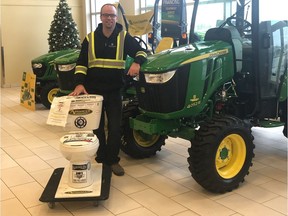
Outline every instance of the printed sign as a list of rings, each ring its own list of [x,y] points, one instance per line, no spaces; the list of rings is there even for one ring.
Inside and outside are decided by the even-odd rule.
[[[64,96],[62,97],[54,97],[51,105],[47,121],[47,124],[52,125],[65,127],[67,123],[68,114],[70,109],[71,100],[67,99],[70,96]]]
[[[23,72],[22,79],[20,97],[20,104],[29,109],[34,111],[35,109],[35,91],[36,79],[36,75],[31,72]]]
[[[152,11],[151,11],[146,12],[146,13],[138,15],[125,15],[127,20],[129,24],[129,27],[128,32],[133,36],[139,36],[152,32],[152,27],[151,22],[150,24],[154,12]]]
[[[181,36],[181,25],[182,19],[181,21],[182,14],[182,10],[184,10],[183,5],[183,0],[163,0],[162,10],[161,27],[161,36],[163,37],[167,37],[180,38]]]

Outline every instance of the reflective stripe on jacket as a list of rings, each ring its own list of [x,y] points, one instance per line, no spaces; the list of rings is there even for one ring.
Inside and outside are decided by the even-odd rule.
[[[127,31],[122,31],[118,34],[117,39],[116,59],[109,59],[97,58],[95,54],[95,46],[94,44],[95,40],[94,36],[95,38],[94,32],[92,32],[87,35],[87,39],[89,43],[88,60],[88,68],[97,67],[103,68],[107,68],[124,69],[125,67],[125,60],[123,59],[124,53],[124,42]]]

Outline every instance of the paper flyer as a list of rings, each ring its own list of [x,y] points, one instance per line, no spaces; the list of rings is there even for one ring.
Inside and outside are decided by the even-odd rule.
[[[65,127],[67,123],[68,115],[70,109],[71,101],[72,100],[67,100],[67,97],[54,97],[50,110],[47,121],[47,124],[56,126],[60,126]]]

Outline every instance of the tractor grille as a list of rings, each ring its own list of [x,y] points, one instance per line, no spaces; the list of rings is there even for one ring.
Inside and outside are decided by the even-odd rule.
[[[41,65],[43,66],[40,68],[33,68],[33,73],[37,76],[35,77],[40,78],[44,76],[47,68],[45,65]]]
[[[65,71],[65,72],[57,70],[58,80],[60,89],[63,90],[73,90],[75,86],[74,85],[74,76],[75,68],[69,71]]]
[[[183,109],[184,104],[187,90],[189,70],[189,65],[187,65],[178,69],[172,79],[165,83],[161,84],[156,84],[146,83],[145,78],[143,73],[140,73],[140,80],[137,85],[137,93],[139,100],[139,107],[147,111],[154,112],[166,113],[173,112]]]

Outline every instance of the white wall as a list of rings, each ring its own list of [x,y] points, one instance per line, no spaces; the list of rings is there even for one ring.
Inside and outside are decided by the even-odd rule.
[[[5,87],[20,86],[21,84],[22,73],[25,72],[32,71],[30,63],[32,59],[48,52],[49,48],[48,41],[48,35],[50,27],[56,8],[60,0],[1,0],[0,37],[0,41],[4,49],[5,79],[1,78],[1,87]],[[84,1],[66,0],[72,11],[73,18],[76,23],[79,30],[81,40],[83,39],[86,33],[85,28],[85,17],[83,13],[84,9]]]

